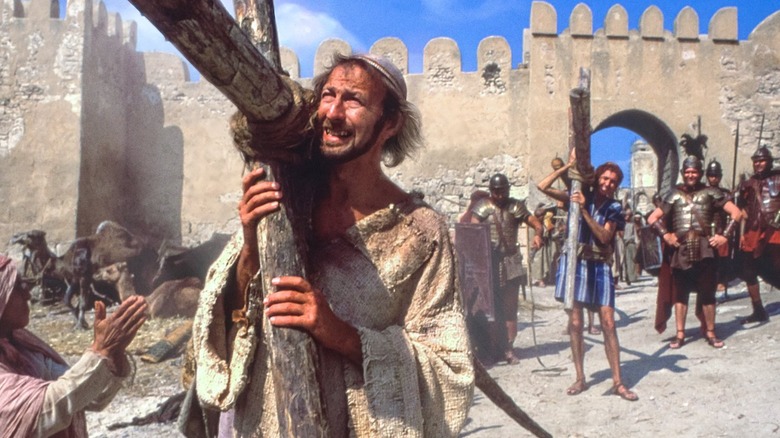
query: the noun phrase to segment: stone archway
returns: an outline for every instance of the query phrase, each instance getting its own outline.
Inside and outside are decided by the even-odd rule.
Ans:
[[[618,112],[606,118],[596,126],[593,132],[608,128],[617,127],[628,129],[643,137],[653,149],[658,158],[658,171],[657,180],[659,184],[658,190],[662,193],[666,192],[676,184],[678,173],[679,159],[677,138],[667,124],[654,115],[641,110],[632,109]]]

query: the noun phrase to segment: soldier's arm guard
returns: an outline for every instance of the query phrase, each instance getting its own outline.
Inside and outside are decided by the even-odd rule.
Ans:
[[[663,223],[663,219],[659,217],[659,220],[655,221],[651,226],[656,233],[659,237],[663,238],[663,236],[669,232],[666,228]]]
[[[727,238],[730,238],[733,233],[735,228],[737,227],[738,221],[736,221],[732,218],[731,218],[728,223],[723,232],[723,236]]]

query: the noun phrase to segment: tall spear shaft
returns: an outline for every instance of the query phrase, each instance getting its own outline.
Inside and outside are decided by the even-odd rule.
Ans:
[[[738,158],[739,136],[739,121],[737,121],[735,137],[734,148],[733,168],[732,175],[732,180],[731,189],[736,191],[736,182],[737,164]]]

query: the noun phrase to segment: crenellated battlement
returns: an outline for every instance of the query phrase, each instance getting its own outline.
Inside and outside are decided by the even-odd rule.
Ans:
[[[532,36],[557,36],[561,34],[568,34],[574,37],[589,38],[603,34],[606,38],[625,39],[629,37],[630,31],[628,27],[629,17],[624,7],[618,4],[611,7],[604,19],[602,28],[594,32],[592,11],[587,5],[580,3],[575,7],[570,16],[569,27],[560,34],[557,27],[557,12],[553,6],[546,2],[536,1],[532,4],[530,30]],[[699,17],[695,10],[689,6],[684,7],[676,16],[671,34],[667,34],[664,28],[664,14],[657,6],[651,5],[642,14],[639,27],[636,31],[641,39],[656,40],[676,39],[682,41],[695,41],[700,39],[699,28]],[[738,38],[737,7],[725,7],[716,12],[710,20],[707,38],[713,41],[724,42],[736,42]]]
[[[595,30],[592,10],[582,2],[572,10],[569,21],[569,27],[562,31],[558,29],[556,9],[548,3],[537,1],[532,4],[530,24],[524,50],[528,50],[529,38],[556,38],[626,40],[635,37],[645,41],[670,43],[711,41],[722,44],[738,44],[737,7],[722,8],[712,16],[706,36],[699,33],[699,17],[695,10],[688,6],[679,11],[675,19],[673,29],[664,29],[664,13],[655,5],[648,7],[641,16],[638,29],[629,29],[629,15],[623,6],[616,4],[609,9],[601,27]],[[456,41],[448,38],[435,38],[426,45],[423,56],[423,73],[428,74],[435,71],[457,73],[464,73],[461,68],[461,53]],[[408,47],[399,38],[389,37],[378,40],[371,46],[370,53],[387,56],[406,74],[410,74],[408,63]],[[347,42],[337,39],[330,39],[320,43],[313,62],[315,75],[322,71],[329,62],[333,52],[350,53],[352,49]],[[290,73],[293,78],[300,78],[300,62],[295,53],[286,47],[283,51],[283,65]],[[490,59],[496,48],[492,37],[488,37],[481,42],[476,54],[478,60]],[[511,62],[511,50],[508,45],[502,45],[501,50]],[[477,70],[481,71],[484,65],[480,65]],[[528,58],[523,63],[532,62]]]
[[[678,12],[671,30],[664,29],[664,14],[656,5],[650,6],[643,12],[637,29],[630,31],[628,13],[622,5],[616,4],[611,7],[602,22],[601,27],[594,30],[594,18],[590,7],[580,2],[570,13],[568,29],[558,30],[557,10],[547,2],[535,1],[532,5],[527,38],[554,38],[569,37],[577,39],[605,38],[610,39],[628,39],[632,34],[646,41],[681,42],[695,42],[704,39],[719,43],[738,43],[737,8],[733,7],[722,8],[714,14],[710,20],[707,35],[699,35],[699,16],[694,9],[688,6]],[[12,17],[24,28],[24,20],[36,21],[41,19],[72,20],[80,18],[85,29],[91,29],[91,38],[111,37],[118,40],[129,49],[135,50],[137,43],[137,24],[133,21],[123,22],[119,14],[108,12],[103,1],[81,0],[68,0],[64,18],[60,18],[59,2],[55,0],[4,0],[4,14]],[[436,71],[442,72],[461,73],[461,53],[456,40],[436,38],[426,45],[423,56],[423,71],[427,74]],[[371,47],[370,52],[387,56],[406,74],[410,74],[408,63],[409,55],[407,46],[399,38],[390,37],[377,40]],[[351,52],[351,48],[347,42],[337,39],[330,39],[321,43],[313,61],[315,76],[327,66],[334,51]],[[293,78],[300,78],[300,60],[292,50],[282,47],[282,64]],[[489,37],[481,42],[476,54],[478,60],[491,59],[494,44]],[[500,49],[511,59],[511,49],[507,46]],[[82,14],[87,10],[92,10],[92,14]],[[524,57],[523,63],[532,62]]]
[[[410,71],[410,49],[402,39],[389,37],[377,40],[368,51],[388,58],[406,74],[409,100],[415,103],[423,115],[426,144],[417,158],[391,171],[403,188],[423,191],[428,202],[454,218],[475,188],[483,188],[492,172],[508,174],[519,196],[530,195],[529,187],[547,173],[551,158],[564,155],[568,142],[569,91],[577,84],[581,66],[591,70],[591,125],[597,130],[616,126],[634,131],[651,145],[659,161],[658,186],[667,189],[678,174],[678,142],[682,133],[695,134],[698,119],[708,137],[709,154],[728,168],[732,165],[737,122],[740,128],[737,170],[749,169],[750,157],[760,139],[780,150],[780,115],[776,110],[780,91],[780,11],[761,22],[745,41],[738,41],[737,7],[722,8],[710,18],[706,33],[701,31],[699,13],[687,6],[670,21],[658,6],[650,6],[638,17],[630,17],[623,5],[614,4],[604,17],[594,17],[589,6],[580,3],[569,12],[568,25],[559,30],[558,11],[548,3],[537,1],[531,5],[530,22],[523,32],[522,58],[503,36],[484,37],[476,49],[476,71],[464,71],[464,55],[456,40],[444,37],[432,39],[422,48],[422,71]],[[213,231],[228,232],[235,229],[236,178],[243,165],[231,146],[226,121],[235,108],[207,81],[190,82],[182,58],[174,54],[137,51],[138,24],[108,10],[102,1],[70,0],[62,11],[57,0],[0,0],[0,202],[8,208],[0,213],[0,238],[30,226],[47,230],[54,240],[90,233],[101,220],[113,219],[162,237],[194,242],[208,238]],[[321,43],[313,59],[314,75],[326,70],[334,52],[352,53],[349,43],[332,38]],[[291,49],[281,48],[282,67],[306,87],[311,80],[301,77],[300,59]],[[27,188],[17,183],[35,181]]]
[[[64,11],[60,11],[59,0],[3,0],[2,22],[9,22],[13,20],[16,27],[20,33],[28,32],[34,29],[40,29],[40,21],[45,20],[57,23],[69,23],[75,25],[77,29],[88,30],[93,37],[108,37],[115,38],[130,49],[135,50],[137,41],[137,24],[133,21],[123,22],[119,14],[109,12],[103,0],[95,3],[91,0],[68,0]],[[84,14],[87,10],[92,10],[92,14]],[[64,26],[51,26],[56,29]],[[72,32],[74,27],[68,26]]]

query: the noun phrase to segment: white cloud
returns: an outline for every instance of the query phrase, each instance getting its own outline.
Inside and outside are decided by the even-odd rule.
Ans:
[[[313,11],[295,3],[285,2],[280,2],[275,10],[279,37],[281,45],[291,49],[297,54],[302,68],[302,73],[305,77],[311,73],[314,56],[318,47],[322,41],[331,38],[341,39],[349,43],[354,51],[366,51],[367,49],[362,41],[348,30],[337,20],[326,13]]]

